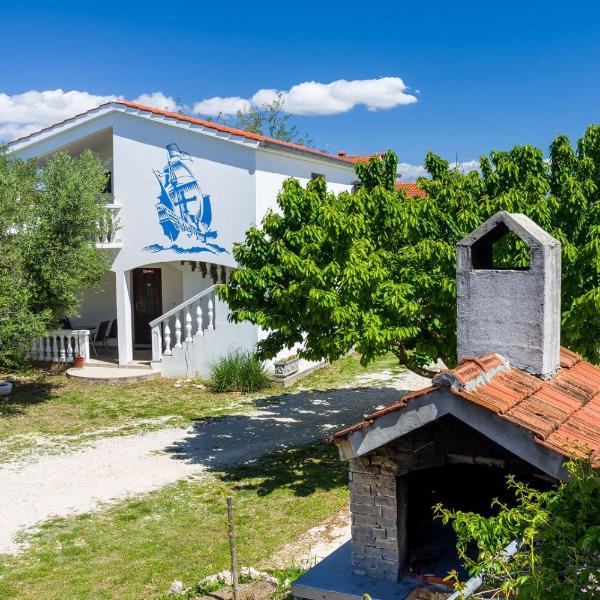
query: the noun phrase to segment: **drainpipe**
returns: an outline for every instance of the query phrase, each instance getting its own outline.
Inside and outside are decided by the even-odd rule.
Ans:
[[[464,589],[456,592],[450,596],[447,600],[461,600],[469,597],[478,590],[483,583],[483,576],[476,576],[467,581]],[[514,540],[504,548],[505,549],[499,553],[504,556],[510,560],[516,553],[521,545],[517,540]]]

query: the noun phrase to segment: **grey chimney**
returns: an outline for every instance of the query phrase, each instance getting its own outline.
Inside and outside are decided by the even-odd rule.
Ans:
[[[511,364],[532,374],[549,377],[559,369],[560,335],[561,244],[525,215],[502,211],[497,213],[457,244],[457,318],[458,358],[483,355],[487,352],[495,352],[506,358]],[[530,263],[528,269],[504,269],[496,267],[493,262],[493,246],[510,231],[519,237],[530,249]]]

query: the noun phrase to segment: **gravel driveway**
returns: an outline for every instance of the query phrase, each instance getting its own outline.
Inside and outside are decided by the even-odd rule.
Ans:
[[[183,478],[209,470],[246,463],[272,451],[318,440],[335,431],[357,421],[375,408],[397,400],[404,390],[414,390],[428,384],[428,380],[408,372],[392,380],[383,372],[360,377],[355,384],[365,386],[324,392],[306,391],[282,395],[275,405],[270,398],[255,412],[208,419],[188,428],[167,428],[148,433],[100,439],[88,447],[67,454],[42,456],[35,461],[16,461],[0,465],[0,553],[14,553],[20,549],[14,537],[21,531],[32,527],[54,516],[64,516],[90,511],[104,503],[117,501],[129,496],[154,490]],[[375,380],[379,384],[385,382],[389,387],[369,387]]]

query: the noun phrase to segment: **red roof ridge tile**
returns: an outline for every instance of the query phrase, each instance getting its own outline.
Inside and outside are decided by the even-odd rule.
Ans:
[[[359,155],[349,155],[342,152],[338,152],[338,156],[342,157],[348,161],[354,163],[354,164],[359,163],[367,163],[371,158],[376,157],[383,157],[385,154],[385,152],[375,152],[371,154]]]
[[[456,368],[444,370],[433,377],[433,383],[443,387],[454,387],[468,392],[489,382],[499,373],[509,371],[511,368],[507,360],[499,354],[488,353],[480,357],[466,357],[461,360]]]

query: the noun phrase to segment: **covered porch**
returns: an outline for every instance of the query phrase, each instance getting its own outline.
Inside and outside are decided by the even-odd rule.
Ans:
[[[226,281],[231,268],[206,262],[181,260],[146,264],[127,271],[106,271],[99,288],[86,290],[83,295],[80,314],[65,319],[62,328],[35,342],[30,352],[31,359],[37,362],[73,363],[76,356],[82,356],[87,367],[116,368],[160,368],[163,357],[170,356],[192,338],[207,329],[214,329],[216,322],[226,320],[227,310],[214,295],[215,285]]]

